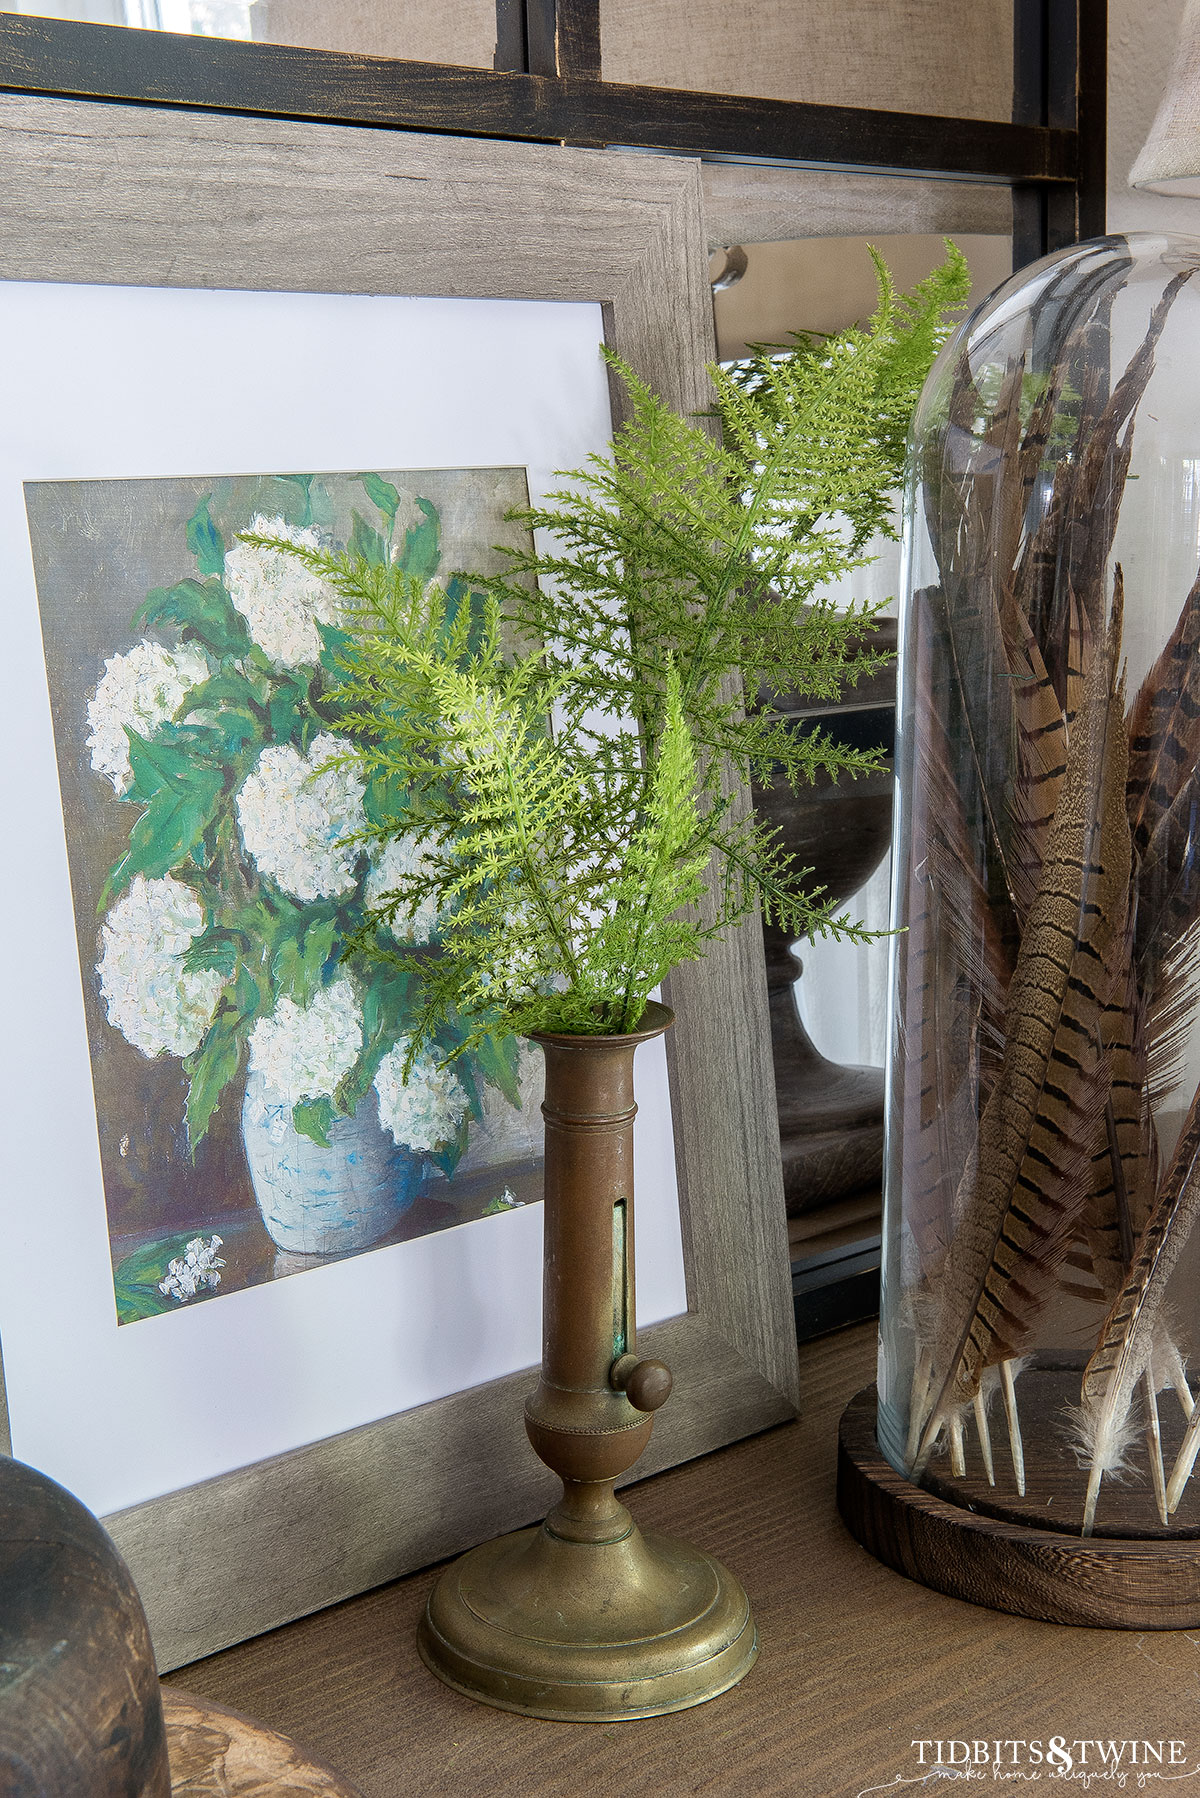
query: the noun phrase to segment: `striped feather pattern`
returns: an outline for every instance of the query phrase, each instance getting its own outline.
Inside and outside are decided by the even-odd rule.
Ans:
[[[912,828],[924,851],[910,857],[906,931],[896,944],[905,996],[906,1038],[898,1065],[907,1224],[916,1245],[923,1275],[941,1263],[952,1235],[952,1199],[978,1116],[973,1079],[976,1038],[981,1027],[997,1033],[1010,967],[997,943],[997,927],[980,874],[974,864],[963,803],[951,773],[944,725],[945,693],[933,693],[934,658],[929,641],[932,595],[915,595],[912,627],[917,634],[915,706],[923,722]],[[975,950],[958,932],[978,934],[988,967],[982,983],[973,976]]]
[[[1004,538],[1002,507],[1004,457],[1020,440],[1020,404],[1024,367],[1019,359],[1009,363],[985,433],[975,441],[965,467],[956,462],[962,451],[962,439],[947,442],[938,475],[937,534],[945,560],[940,562],[947,638],[956,687],[961,699],[959,723],[971,746],[979,798],[988,820],[1010,895],[1012,886],[1007,864],[1016,723],[1013,684],[1001,621],[999,581],[1004,582],[1011,567],[995,538]],[[1018,531],[1010,518],[1009,554],[1015,554]]]
[[[1155,829],[1137,868],[1134,963],[1146,1013],[1147,1055],[1146,1076],[1148,1097],[1156,1105],[1175,1089],[1182,1074],[1181,1057],[1195,1013],[1200,960],[1200,768],[1193,768]]]
[[[1129,718],[1130,755],[1127,802],[1136,849],[1144,856],[1156,831],[1200,759],[1200,575],[1185,602],[1173,633],[1143,682],[1134,701]]]
[[[1105,652],[1095,657],[1048,842],[1042,882],[1030,912],[1008,996],[1004,1066],[980,1122],[977,1178],[942,1274],[943,1305],[933,1360],[943,1384],[921,1447],[927,1453],[950,1409],[973,1399],[985,1367],[1022,1351],[1057,1260],[1066,1251],[1085,1199],[1096,1125],[1104,1099],[1100,1018],[1111,976],[1113,932],[1123,930],[1130,869],[1130,837],[1123,805],[1127,758],[1122,689],[1113,677],[1121,637],[1118,593]]]
[[[1010,810],[1012,825],[1008,862],[1014,902],[1020,923],[1024,923],[1036,894],[1050,831],[1066,769],[1068,746],[1067,723],[1036,641],[1023,616],[1010,606],[1003,623],[1013,681],[1016,743],[1014,782]]]
[[[1159,821],[1141,858],[1138,874],[1138,909],[1134,951],[1145,987],[1151,995],[1157,990],[1159,969],[1170,948],[1200,917],[1200,767],[1194,767],[1187,775],[1173,801]]]
[[[1126,721],[1118,664],[1123,595],[1118,567],[1106,630],[1105,585],[1140,405],[1172,303],[1192,271],[1182,271],[1162,293],[1142,343],[1108,389],[1109,310],[1124,273],[1114,260],[1097,264],[1085,303],[1056,304],[1052,276],[1033,338],[1002,368],[976,378],[963,343],[943,434],[928,442],[923,481],[927,522],[939,564],[946,693],[927,711],[968,754],[958,759],[932,729],[936,753],[918,772],[929,800],[920,889],[911,893],[906,1019],[920,1031],[919,1078],[904,1106],[905,1215],[922,1180],[931,1231],[911,1300],[920,1344],[909,1447],[918,1473],[944,1428],[961,1459],[964,1423],[997,1362],[1010,1400],[1016,1364],[1051,1290],[1110,1311],[1083,1393],[1094,1450],[1091,1507],[1102,1471],[1115,1465],[1138,1381],[1153,1395],[1168,1377],[1187,1412],[1192,1400],[1161,1312],[1161,1292],[1200,1199],[1200,1135],[1183,1172],[1178,1155],[1160,1189],[1152,1107],[1193,1014],[1200,933],[1200,577]],[[1015,1399],[1009,1423],[1015,1479],[1024,1489]],[[1040,389],[1028,371],[1050,365],[1056,374]],[[1156,1487],[1160,1513],[1166,1496],[1159,1453]],[[978,1125],[958,1115],[965,1096]],[[1062,370],[1075,389],[1063,400]]]
[[[1128,929],[1116,947],[1118,972],[1112,995],[1102,1010],[1100,1028],[1109,1073],[1108,1098],[1098,1131],[1093,1157],[1092,1181],[1083,1219],[1093,1272],[1107,1305],[1111,1303],[1125,1280],[1137,1239],[1147,1219],[1157,1178],[1157,1145],[1147,1100],[1147,1058],[1143,1009],[1131,959],[1132,934]]]
[[[1079,1428],[1092,1461],[1086,1522],[1089,1526],[1101,1477],[1119,1463],[1135,1388],[1150,1365],[1162,1319],[1162,1300],[1170,1274],[1184,1246],[1200,1206],[1200,1092],[1198,1088],[1153,1212],[1140,1239],[1132,1266],[1102,1326],[1097,1346],[1083,1374]]]
[[[1094,647],[1095,634],[1090,620],[1074,595],[1069,610],[1069,630],[1066,677],[1065,710],[1065,723],[1069,731],[1083,701],[1087,675]],[[1119,566],[1115,573],[1115,579],[1122,580]]]

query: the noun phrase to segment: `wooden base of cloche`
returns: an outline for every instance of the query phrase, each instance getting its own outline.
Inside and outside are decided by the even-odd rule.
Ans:
[[[1028,1497],[1016,1496],[1002,1417],[992,1419],[996,1487],[986,1484],[977,1442],[969,1444],[967,1478],[953,1479],[940,1459],[931,1469],[927,1487],[918,1487],[897,1474],[876,1445],[876,1388],[861,1390],[843,1413],[839,1435],[837,1501],[840,1514],[853,1536],[881,1562],[924,1585],[972,1603],[1045,1621],[1090,1627],[1177,1630],[1200,1625],[1200,1468],[1168,1530],[1159,1525],[1144,1468],[1127,1483],[1104,1482],[1094,1535],[1084,1539],[1079,1532],[1086,1478],[1071,1452],[1064,1415],[1068,1399],[1078,1397],[1078,1372],[1023,1374],[1020,1384]],[[1163,1443],[1168,1473],[1182,1429],[1163,1394]]]

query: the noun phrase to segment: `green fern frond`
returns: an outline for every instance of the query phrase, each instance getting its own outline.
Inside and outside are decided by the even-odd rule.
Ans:
[[[519,517],[535,547],[512,552],[500,578],[427,586],[395,568],[256,536],[249,541],[297,558],[338,592],[346,628],[328,634],[328,660],[340,676],[328,706],[336,728],[354,741],[362,770],[396,798],[373,832],[413,834],[425,859],[373,912],[354,946],[416,976],[421,1008],[410,1052],[449,1034],[467,1050],[506,1030],[626,1031],[636,1027],[651,989],[756,905],[794,934],[867,935],[845,914],[836,917],[771,829],[733,804],[738,782],[871,772],[879,755],[849,748],[818,731],[796,733],[769,706],[783,692],[830,700],[880,662],[863,637],[874,607],[837,611],[827,594],[832,583],[866,563],[872,533],[890,530],[891,494],[902,474],[904,433],[929,364],[969,286],[964,259],[949,245],[945,264],[908,295],[898,294],[880,257],[878,306],[868,326],[757,351],[742,365],[710,370],[722,432],[676,415],[618,357],[605,353],[629,392],[629,415],[608,450]],[[396,952],[386,924],[433,893],[439,903],[439,939],[427,949]]]

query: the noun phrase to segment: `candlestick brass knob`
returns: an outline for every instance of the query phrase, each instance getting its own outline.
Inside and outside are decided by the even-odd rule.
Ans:
[[[673,1376],[663,1362],[652,1360],[639,1360],[634,1354],[624,1354],[615,1361],[610,1371],[610,1383],[615,1390],[624,1391],[631,1405],[638,1411],[647,1413],[655,1411],[665,1404],[673,1389]]]

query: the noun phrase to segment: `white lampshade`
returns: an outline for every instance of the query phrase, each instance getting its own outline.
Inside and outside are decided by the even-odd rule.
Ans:
[[[1169,80],[1149,134],[1129,174],[1129,186],[1170,194],[1200,197],[1200,0],[1187,0]]]

